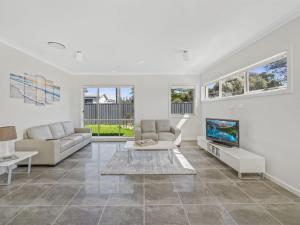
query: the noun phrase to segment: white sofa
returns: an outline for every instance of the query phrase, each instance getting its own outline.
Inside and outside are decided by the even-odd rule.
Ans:
[[[37,151],[40,153],[32,158],[32,165],[55,165],[67,157],[90,143],[92,139],[92,134],[90,128],[74,128],[72,122],[67,121],[65,122],[61,122],[45,125],[30,128],[25,131],[24,135],[24,139],[17,141],[15,147],[16,151]]]
[[[173,141],[174,143],[175,144],[179,146],[181,143],[181,133],[180,129],[170,125],[170,121],[166,119],[167,120],[141,120],[141,125],[135,127],[135,139],[137,140],[150,139],[157,141]]]

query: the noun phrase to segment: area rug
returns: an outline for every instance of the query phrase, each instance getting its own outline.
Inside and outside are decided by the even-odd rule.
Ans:
[[[178,175],[192,175],[196,174],[196,170],[193,167],[179,150],[175,149],[174,152],[174,159],[173,164],[170,162],[167,151],[133,151],[133,160],[128,164],[128,155],[127,151],[117,151],[113,156],[110,161],[108,161],[105,168],[101,172],[102,175],[113,175],[148,174],[155,174]]]

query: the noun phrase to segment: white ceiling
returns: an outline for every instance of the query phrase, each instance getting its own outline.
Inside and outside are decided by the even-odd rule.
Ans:
[[[0,0],[0,39],[5,42],[73,74],[196,74],[255,38],[296,16],[300,9],[300,0],[294,0],[139,0]],[[66,45],[67,50],[59,50],[51,48],[45,44],[49,41],[57,41]],[[74,59],[74,52],[80,49],[84,55],[84,59],[81,63]],[[183,62],[181,52],[184,48],[189,50],[189,62]]]

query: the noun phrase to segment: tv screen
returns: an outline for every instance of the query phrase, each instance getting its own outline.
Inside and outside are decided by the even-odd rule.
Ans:
[[[228,145],[233,146],[239,146],[239,121],[237,120],[217,119],[207,118],[206,121],[206,135],[208,140],[216,141],[217,142]]]

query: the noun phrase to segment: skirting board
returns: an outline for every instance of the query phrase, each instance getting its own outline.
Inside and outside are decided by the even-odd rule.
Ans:
[[[117,137],[119,136],[113,137],[107,137],[103,136],[101,137],[94,137],[92,138],[92,142],[118,142],[125,141],[134,140],[134,138],[130,137]]]
[[[287,190],[300,197],[300,190],[297,189],[289,185],[283,181],[267,173],[265,175],[266,179],[267,178],[278,185]]]
[[[117,137],[119,136],[113,137],[107,137],[103,136],[101,137],[97,136],[99,137],[94,137],[92,138],[92,142],[115,142],[128,141],[132,141],[135,139],[132,137]],[[197,141],[197,139],[195,138],[186,138],[182,139],[182,141]]]

